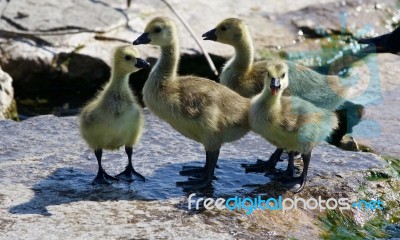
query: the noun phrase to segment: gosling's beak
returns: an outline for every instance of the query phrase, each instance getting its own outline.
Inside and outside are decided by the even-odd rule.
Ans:
[[[213,29],[207,32],[202,35],[204,41],[205,40],[210,40],[215,41],[217,40],[216,29]]]
[[[278,78],[272,78],[271,80],[270,87],[272,95],[275,96],[280,88],[281,88],[280,79]]]
[[[139,69],[143,68],[147,68],[151,65],[149,63],[144,60],[140,58],[136,58],[136,62],[135,67],[139,68]]]
[[[142,35],[138,37],[134,42],[133,40],[133,45],[147,44],[151,42],[151,41],[148,37],[149,34],[147,33],[143,33]]]

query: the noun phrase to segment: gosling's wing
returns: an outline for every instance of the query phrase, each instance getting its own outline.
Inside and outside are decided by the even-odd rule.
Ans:
[[[181,113],[188,118],[195,119],[199,117],[203,114],[205,106],[209,105],[210,103],[209,91],[213,91],[212,86],[208,86],[207,82],[198,81],[195,77],[181,77],[180,80],[179,103],[180,103],[179,108]]]
[[[92,101],[83,108],[79,116],[80,120],[81,126],[90,126],[96,124],[99,120],[99,115],[97,112],[97,107],[96,109],[97,103],[97,101]]]
[[[289,89],[290,95],[296,96],[300,98],[310,102],[318,107],[330,110],[335,110],[342,105],[345,101],[346,89],[341,87],[340,80],[338,76],[328,75],[324,75],[317,72],[309,68],[297,63],[286,61],[288,65],[289,69]]]
[[[246,110],[250,100],[241,96],[228,88],[211,80],[203,78],[191,76],[185,76],[179,78],[180,83],[179,88],[179,105],[180,111],[185,117],[194,119],[203,116],[207,111],[207,115],[218,114],[220,111],[224,116],[221,118],[230,120],[242,118]]]

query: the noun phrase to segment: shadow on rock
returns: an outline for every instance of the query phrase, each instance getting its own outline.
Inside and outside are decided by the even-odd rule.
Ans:
[[[15,214],[38,214],[46,216],[52,215],[47,209],[48,206],[52,206],[66,204],[73,202],[86,201],[94,201],[98,202],[128,200],[129,201],[165,201],[175,198],[184,198],[192,193],[190,192],[184,192],[181,188],[176,186],[176,181],[183,181],[188,178],[178,174],[183,165],[195,165],[202,166],[205,161],[196,161],[183,164],[178,163],[163,166],[154,171],[151,176],[146,176],[146,182],[136,181],[130,183],[121,180],[110,185],[92,185],[91,182],[95,176],[95,172],[90,172],[77,168],[66,167],[58,169],[44,179],[37,183],[31,188],[34,193],[34,197],[27,202],[10,208],[9,212]],[[263,189],[274,189],[278,182],[273,182],[263,174],[245,173],[240,163],[248,163],[251,161],[239,160],[231,160],[221,159],[218,164],[220,168],[216,170],[216,175],[219,179],[213,181],[213,185],[211,188],[196,192],[196,196],[216,197],[249,196],[257,193]]]
[[[141,199],[134,190],[129,188],[129,184],[125,186],[121,184],[112,185],[96,186],[91,185],[92,173],[86,172],[79,169],[69,168],[59,168],[46,178],[36,184],[31,188],[34,192],[34,197],[28,202],[12,207],[9,211],[10,213],[19,214],[30,214],[51,215],[46,208],[48,206],[65,204],[80,201],[107,201],[128,200],[139,199],[145,201],[147,199]]]

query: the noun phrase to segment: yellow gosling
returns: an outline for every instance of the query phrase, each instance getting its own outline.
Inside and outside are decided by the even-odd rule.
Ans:
[[[175,129],[183,135],[202,144],[206,152],[206,162],[205,167],[199,170],[200,178],[180,183],[185,189],[199,189],[209,186],[212,181],[221,146],[226,142],[234,141],[242,137],[249,131],[248,114],[250,100],[243,97],[226,87],[208,79],[192,76],[178,76],[177,71],[178,63],[180,58],[178,36],[175,23],[171,19],[164,17],[157,17],[148,23],[143,34],[134,41],[133,45],[148,44],[160,46],[161,50],[161,55],[150,74],[143,89],[143,96],[145,104],[153,113],[168,123]]]
[[[109,184],[111,180],[117,180],[120,178],[125,180],[132,181],[134,174],[144,181],[144,177],[135,171],[132,165],[132,146],[137,143],[141,135],[144,121],[142,111],[130,89],[128,82],[130,74],[144,68],[150,67],[147,62],[139,58],[139,53],[137,49],[129,44],[125,46],[117,47],[114,52],[111,78],[102,91],[82,109],[79,118],[81,135],[91,149],[93,149],[98,162],[98,173],[92,184]],[[101,164],[102,153],[102,149],[113,150],[117,149],[122,146],[125,146],[125,150],[128,157],[128,164],[124,172],[114,177],[106,173]]]
[[[266,75],[264,79],[264,87],[261,93],[252,98],[249,116],[249,120],[252,130],[259,134],[272,144],[279,148],[289,151],[289,163],[286,172],[289,176],[293,176],[294,172],[294,152],[301,153],[304,165],[302,174],[298,177],[291,178],[288,184],[293,192],[299,192],[304,188],[307,178],[307,173],[311,156],[312,149],[319,143],[325,140],[331,134],[332,130],[337,128],[338,122],[336,114],[329,110],[315,106],[315,105],[305,100],[295,96],[283,96],[283,92],[289,85],[288,67],[286,63],[281,61],[275,60],[266,64]]]

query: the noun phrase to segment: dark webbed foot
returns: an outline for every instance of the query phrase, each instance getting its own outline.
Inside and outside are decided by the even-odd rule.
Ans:
[[[133,150],[132,147],[126,146],[125,147],[125,151],[128,157],[128,164],[125,169],[124,171],[117,175],[115,176],[118,177],[120,179],[130,182],[137,180],[145,181],[145,178],[140,174],[134,170],[132,163],[132,154]]]
[[[179,173],[180,175],[185,176],[190,176],[194,175],[203,174],[205,173],[206,169],[205,167],[201,167],[187,166],[183,166],[181,171]]]
[[[115,176],[118,178],[126,181],[131,182],[135,180],[138,180],[145,181],[145,179],[142,175],[135,171],[133,167],[132,166],[128,164],[128,166],[126,166],[125,170],[117,175]]]
[[[206,159],[206,163],[204,167],[192,166],[182,166],[182,170],[179,173],[180,175],[185,176],[193,176],[197,177],[200,176],[206,172],[207,166],[207,161]],[[216,164],[216,168],[219,168],[218,164],[217,166]]]
[[[268,161],[257,160],[257,163],[253,164],[242,164],[242,165],[245,169],[245,171],[246,173],[251,172],[256,172],[260,173],[268,171],[275,170],[276,165],[279,160],[280,162],[280,158],[283,151],[284,150],[279,148],[275,150],[275,151],[271,156]]]
[[[118,181],[119,179],[109,175],[104,170],[101,163],[102,153],[102,149],[97,149],[94,151],[98,164],[98,172],[96,177],[92,182],[93,185],[102,184],[111,184],[110,180],[111,181]]]
[[[294,152],[289,152],[289,156],[287,169],[284,171],[284,175],[286,175],[288,177],[294,177],[295,171],[294,165],[294,161],[296,153]]]
[[[110,180],[111,181],[118,181],[119,179],[115,177],[111,176],[108,174],[103,170],[99,170],[97,175],[96,177],[92,182],[93,185],[102,184],[111,184]]]
[[[205,188],[210,187],[213,179],[215,178],[214,173],[219,154],[219,150],[212,152],[206,151],[206,164],[204,168],[203,167],[204,171],[197,171],[196,175],[200,178],[189,178],[188,181],[176,182],[177,186],[181,186],[185,190],[190,191],[197,190]]]
[[[201,167],[197,168],[193,168],[180,171],[180,175],[185,176],[190,176],[196,178],[204,178],[206,176],[206,172],[205,168],[200,168]],[[217,180],[219,179],[215,176],[214,175],[213,180]]]
[[[304,178],[300,176],[301,177],[294,177],[290,179],[284,180],[283,182],[285,187],[289,188],[290,191],[294,193],[298,193],[302,191],[304,188],[306,184],[307,178]]]
[[[302,174],[298,177],[294,177],[290,179],[283,181],[285,186],[287,186],[293,193],[297,193],[301,192],[304,188],[306,184],[309,165],[311,156],[311,152],[304,154],[302,154],[303,163],[304,163]]]

